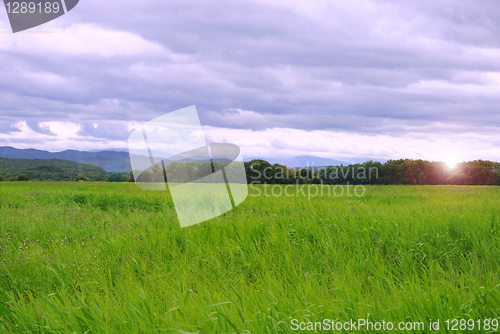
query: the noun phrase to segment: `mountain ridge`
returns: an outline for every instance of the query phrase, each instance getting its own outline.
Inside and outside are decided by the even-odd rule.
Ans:
[[[71,150],[67,150],[60,152],[52,152],[34,149],[18,149],[8,146],[0,147],[0,157],[15,159],[55,159],[64,160],[100,167],[106,171],[111,172],[127,172],[131,170],[130,165],[130,160],[128,152],[107,151],[93,152]]]
[[[100,167],[108,172],[127,172],[131,171],[130,157],[128,152],[124,151],[103,150],[99,151],[89,151],[67,150],[59,152],[51,152],[43,150],[33,149],[19,149],[8,146],[2,146],[0,149],[0,157],[15,159],[57,159],[70,161]],[[338,165],[348,165],[355,162],[349,162],[326,158],[322,158],[313,156],[298,156],[290,158],[272,158],[250,157],[243,160],[248,161],[255,159],[260,159],[265,160],[272,164],[281,164],[290,167],[314,167]],[[134,155],[135,159],[145,166],[150,165],[150,157]],[[197,161],[196,159],[192,160],[186,159],[182,162]]]

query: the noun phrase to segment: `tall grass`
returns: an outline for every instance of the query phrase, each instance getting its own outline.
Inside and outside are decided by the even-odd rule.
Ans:
[[[134,184],[26,182],[0,184],[0,330],[7,333],[149,333],[154,332],[189,333],[292,333],[291,320],[307,321],[363,319],[394,321],[422,321],[458,318],[475,319],[498,318],[500,310],[500,187],[384,186],[368,186],[364,197],[317,196],[309,200],[302,196],[255,196],[253,191],[244,203],[224,215],[198,225],[180,229],[169,193],[139,190]]]

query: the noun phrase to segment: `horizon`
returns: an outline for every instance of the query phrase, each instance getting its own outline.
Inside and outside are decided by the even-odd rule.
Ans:
[[[443,163],[450,169],[454,169],[458,164],[465,163],[469,163],[475,161],[488,161],[494,163],[500,163],[500,161],[497,161],[485,159],[481,159],[458,161],[431,160],[423,159],[414,159],[402,157],[395,159],[390,159],[386,160],[382,159],[357,159],[357,161],[347,162],[349,161],[341,161],[334,158],[324,158],[307,155],[292,157],[283,159],[281,162],[276,162],[277,159],[260,157],[243,157],[245,162],[249,162],[253,160],[261,159],[272,164],[278,164],[283,165],[289,168],[308,168],[333,166],[362,164],[369,161],[378,162],[383,164],[391,160],[421,160],[436,163]],[[72,149],[68,149],[61,151],[53,151],[41,150],[33,148],[17,148],[10,146],[0,146],[0,149],[8,148],[18,150],[34,150],[52,153],[62,153],[66,151],[73,151],[85,153],[113,152],[118,153],[125,153],[129,154],[128,149],[110,149],[86,151]],[[335,162],[332,164],[315,164],[314,159],[330,160]],[[311,159],[311,161],[307,160],[303,163],[296,165],[290,165],[295,161],[301,161],[296,159],[304,160],[305,159]],[[38,160],[38,158],[16,158],[19,159],[33,159]],[[2,152],[0,152],[0,158],[4,157]],[[11,159],[17,159],[13,158],[5,157]]]

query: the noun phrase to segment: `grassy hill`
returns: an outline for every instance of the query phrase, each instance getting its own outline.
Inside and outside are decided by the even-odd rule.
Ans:
[[[0,174],[6,181],[21,174],[25,174],[32,180],[52,180],[57,181],[74,180],[78,174],[83,174],[95,181],[102,181],[106,179],[105,175],[106,171],[100,167],[65,160],[55,159],[20,159],[0,158]]]

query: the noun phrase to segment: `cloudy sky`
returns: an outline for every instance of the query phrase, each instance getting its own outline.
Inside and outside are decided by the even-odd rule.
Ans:
[[[67,14],[45,25],[12,35],[5,9],[0,8],[0,145],[58,151],[69,149],[89,150],[127,147],[127,136],[137,125],[176,109],[196,105],[209,141],[235,143],[241,147],[244,156],[284,158],[306,155],[343,160],[408,158],[447,161],[460,161],[478,159],[500,160],[500,1],[419,0],[391,1],[378,0],[314,1],[292,0],[143,0],[80,0],[80,4]]]

